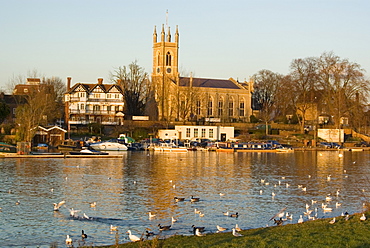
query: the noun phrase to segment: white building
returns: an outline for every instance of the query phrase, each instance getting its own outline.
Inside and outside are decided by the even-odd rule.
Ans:
[[[175,126],[175,129],[158,130],[158,138],[165,140],[175,140],[175,139],[195,141],[201,139],[208,139],[214,141],[218,140],[223,141],[227,141],[234,137],[234,127],[212,126]]]
[[[65,95],[65,107],[66,123],[70,127],[80,125],[86,125],[92,123],[99,123],[105,125],[122,125],[123,121],[124,99],[123,92],[120,86],[116,84],[103,84],[103,79],[99,78],[97,83],[77,83],[71,87],[71,79],[70,76],[67,80],[67,92]]]

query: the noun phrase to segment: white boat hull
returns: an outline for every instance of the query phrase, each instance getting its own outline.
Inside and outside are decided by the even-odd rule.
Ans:
[[[126,145],[120,143],[112,142],[103,142],[99,143],[95,143],[90,145],[93,149],[100,151],[127,151],[128,149]]]

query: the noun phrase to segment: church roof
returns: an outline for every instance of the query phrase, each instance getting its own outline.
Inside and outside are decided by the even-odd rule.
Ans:
[[[233,89],[243,89],[231,80],[229,79],[214,79],[200,78],[180,77],[179,87],[180,86],[189,86],[190,84],[190,79],[192,79],[192,83],[193,87],[216,88]]]

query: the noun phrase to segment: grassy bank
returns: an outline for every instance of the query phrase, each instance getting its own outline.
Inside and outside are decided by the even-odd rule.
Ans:
[[[138,247],[143,248],[166,247],[262,247],[288,247],[286,248],[301,247],[370,247],[370,212],[366,212],[367,220],[363,221],[360,220],[361,214],[354,214],[347,220],[343,217],[336,217],[336,222],[333,224],[328,223],[333,219],[320,219],[313,221],[309,221],[299,224],[289,224],[281,226],[277,226],[247,230],[241,231],[242,237],[234,237],[231,232],[214,234],[207,234],[203,237],[191,236],[174,236],[167,239],[155,239],[150,241],[121,244],[107,247],[118,247],[123,248]]]

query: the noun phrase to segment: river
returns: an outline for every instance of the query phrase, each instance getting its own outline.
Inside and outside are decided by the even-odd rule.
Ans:
[[[297,151],[293,153],[227,153],[205,152],[172,153],[146,152],[123,152],[123,158],[83,158],[33,159],[5,158],[0,160],[0,247],[65,247],[66,234],[72,237],[74,246],[89,245],[109,245],[128,242],[127,229],[139,236],[147,230],[159,233],[157,225],[172,225],[171,230],[161,232],[165,236],[175,234],[191,235],[192,225],[205,227],[205,232],[217,232],[216,225],[228,228],[228,232],[237,224],[243,229],[248,229],[275,225],[271,218],[283,208],[294,216],[291,220],[287,220],[284,224],[297,223],[300,215],[308,222],[306,204],[312,215],[322,219],[340,215],[345,212],[351,213],[363,211],[363,204],[367,199],[370,190],[369,171],[369,152],[329,151]],[[67,202],[57,211],[53,211],[53,204],[63,200]],[[234,213],[238,212],[239,218],[225,216],[224,212]],[[200,197],[200,202],[190,203],[190,196]],[[70,217],[69,209],[76,209],[78,217]],[[175,203],[174,196],[186,198],[184,202]],[[82,229],[89,236],[84,240],[80,239]],[[326,204],[332,211],[323,211],[322,204]],[[110,225],[118,226],[118,231],[110,231]],[[149,220],[149,211],[156,216]],[[93,202],[97,202],[95,208],[89,205]],[[172,216],[179,221],[171,223]],[[326,201],[327,196],[331,197],[332,201]],[[199,210],[204,216],[194,212]]]

